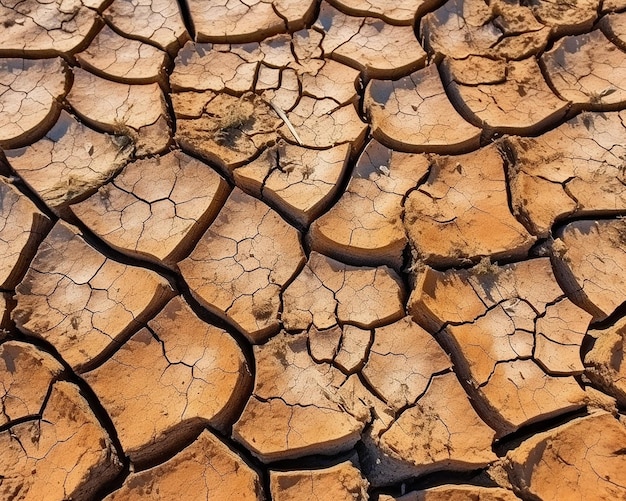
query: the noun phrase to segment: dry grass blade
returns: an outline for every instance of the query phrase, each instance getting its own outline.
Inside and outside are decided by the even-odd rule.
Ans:
[[[296,131],[294,127],[289,120],[285,113],[277,106],[271,101],[268,102],[272,108],[279,116],[284,122],[298,143],[300,145],[304,145],[303,144]]]

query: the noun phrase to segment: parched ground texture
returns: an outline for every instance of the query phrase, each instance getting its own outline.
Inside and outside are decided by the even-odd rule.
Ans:
[[[0,501],[173,500],[588,501],[626,498],[626,0],[0,0]]]

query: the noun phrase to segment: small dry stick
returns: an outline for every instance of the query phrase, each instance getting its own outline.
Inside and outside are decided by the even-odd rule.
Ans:
[[[296,131],[284,112],[276,105],[272,101],[268,101],[270,105],[283,121],[286,125],[298,143],[301,147],[303,144]]]

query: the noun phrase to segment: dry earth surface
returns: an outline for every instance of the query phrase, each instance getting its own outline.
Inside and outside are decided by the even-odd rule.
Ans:
[[[626,501],[626,0],[0,0],[0,501],[246,500],[311,501],[564,501]]]

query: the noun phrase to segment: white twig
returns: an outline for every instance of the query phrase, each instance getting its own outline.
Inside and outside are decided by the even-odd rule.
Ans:
[[[284,112],[276,105],[272,101],[268,101],[270,105],[283,121],[286,125],[298,143],[301,147],[303,144],[297,133],[295,129]]]

